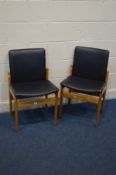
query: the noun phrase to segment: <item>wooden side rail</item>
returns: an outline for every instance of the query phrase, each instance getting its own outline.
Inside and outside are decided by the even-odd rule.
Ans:
[[[71,93],[67,92],[63,92],[63,97],[72,99],[79,100],[85,102],[93,103],[97,104],[99,100],[99,97],[95,96],[91,96],[79,93],[77,93],[69,92]]]
[[[51,98],[43,99],[42,98],[40,99],[28,101],[24,101],[18,102],[17,100],[17,106],[18,108],[25,107],[29,107],[41,105],[46,104],[55,104],[56,98],[55,97],[53,98],[52,96]]]

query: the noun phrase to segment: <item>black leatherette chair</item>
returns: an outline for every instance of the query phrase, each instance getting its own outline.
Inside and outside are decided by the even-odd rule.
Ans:
[[[15,118],[16,127],[16,131],[20,130],[19,129],[18,113],[18,109],[22,107],[28,107],[41,105],[45,104],[47,107],[47,104],[55,104],[54,124],[56,125],[57,121],[57,115],[58,95],[58,88],[54,85],[48,80],[48,69],[46,69],[46,61],[45,50],[42,48],[35,48],[31,49],[24,49],[10,50],[9,52],[9,56],[10,72],[8,73],[9,89],[9,101],[10,111],[12,114],[12,100],[14,100]],[[55,97],[48,97],[49,94],[55,94]]]
[[[62,107],[63,97],[68,98],[68,103],[70,104],[70,99],[75,99],[86,102],[94,103],[98,105],[97,109],[96,122],[96,127],[100,126],[99,125],[99,119],[100,109],[101,109],[103,113],[104,109],[104,105],[106,94],[108,75],[107,67],[108,63],[109,51],[95,48],[83,47],[76,47],[74,52],[74,56],[73,65],[71,68],[71,75],[63,81],[61,82],[60,101],[60,114],[62,117]],[[68,88],[69,90],[68,92],[63,89]]]

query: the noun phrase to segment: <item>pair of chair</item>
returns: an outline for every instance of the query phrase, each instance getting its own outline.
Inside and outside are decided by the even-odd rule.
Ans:
[[[42,48],[35,48],[31,49],[25,49],[9,50],[9,56],[10,72],[8,73],[9,91],[9,101],[10,111],[12,114],[12,101],[14,101],[15,121],[16,131],[19,131],[18,109],[22,107],[28,107],[41,105],[45,104],[46,108],[48,104],[55,104],[54,121],[54,125],[58,124],[57,123],[58,101],[58,93],[59,89],[51,82],[48,79],[48,70],[46,67],[46,61],[45,50]],[[75,47],[73,66],[71,66],[70,76],[68,78],[61,82],[60,99],[60,116],[62,116],[63,97],[69,98],[68,103],[70,104],[71,99],[78,99],[82,101],[85,101],[93,103],[98,104],[96,120],[96,127],[100,126],[99,125],[99,117],[101,106],[102,104],[102,112],[104,109],[104,105],[106,93],[107,84],[108,76],[107,68],[109,53],[109,51],[94,48],[82,47]],[[69,89],[69,91],[64,91],[65,87]],[[50,97],[49,94],[54,94],[55,96]]]

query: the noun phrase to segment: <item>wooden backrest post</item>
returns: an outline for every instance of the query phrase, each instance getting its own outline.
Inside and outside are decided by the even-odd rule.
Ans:
[[[46,70],[46,80],[48,80],[49,69],[47,67]]]
[[[10,87],[11,83],[11,76],[9,71],[8,73],[8,84]]]

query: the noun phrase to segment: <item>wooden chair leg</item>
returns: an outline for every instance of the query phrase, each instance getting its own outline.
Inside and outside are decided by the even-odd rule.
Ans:
[[[14,101],[15,105],[14,103],[15,109],[15,122],[16,130],[18,133],[19,129],[19,121],[18,112],[17,99],[15,99]]]
[[[45,105],[46,111],[48,107],[48,106],[46,103]],[[45,97],[47,100],[48,96],[48,95],[46,95]]]
[[[100,115],[101,103],[101,97],[100,95],[99,100],[97,108],[96,121],[96,128],[100,127],[99,126],[100,120]]]
[[[62,119],[62,111],[63,99],[63,87],[61,87],[60,92],[60,116]]]
[[[56,97],[55,106],[54,119],[54,124],[56,127],[57,123],[57,119],[58,107],[58,93],[56,93]]]
[[[9,90],[9,108],[11,116],[13,112],[12,109],[12,96]]]
[[[104,94],[103,93],[103,98],[102,105],[101,112],[104,112],[105,103],[106,97],[106,90]]]
[[[72,104],[71,103],[71,99],[69,97],[68,101],[68,105]],[[71,92],[70,88],[69,90],[69,94]]]

